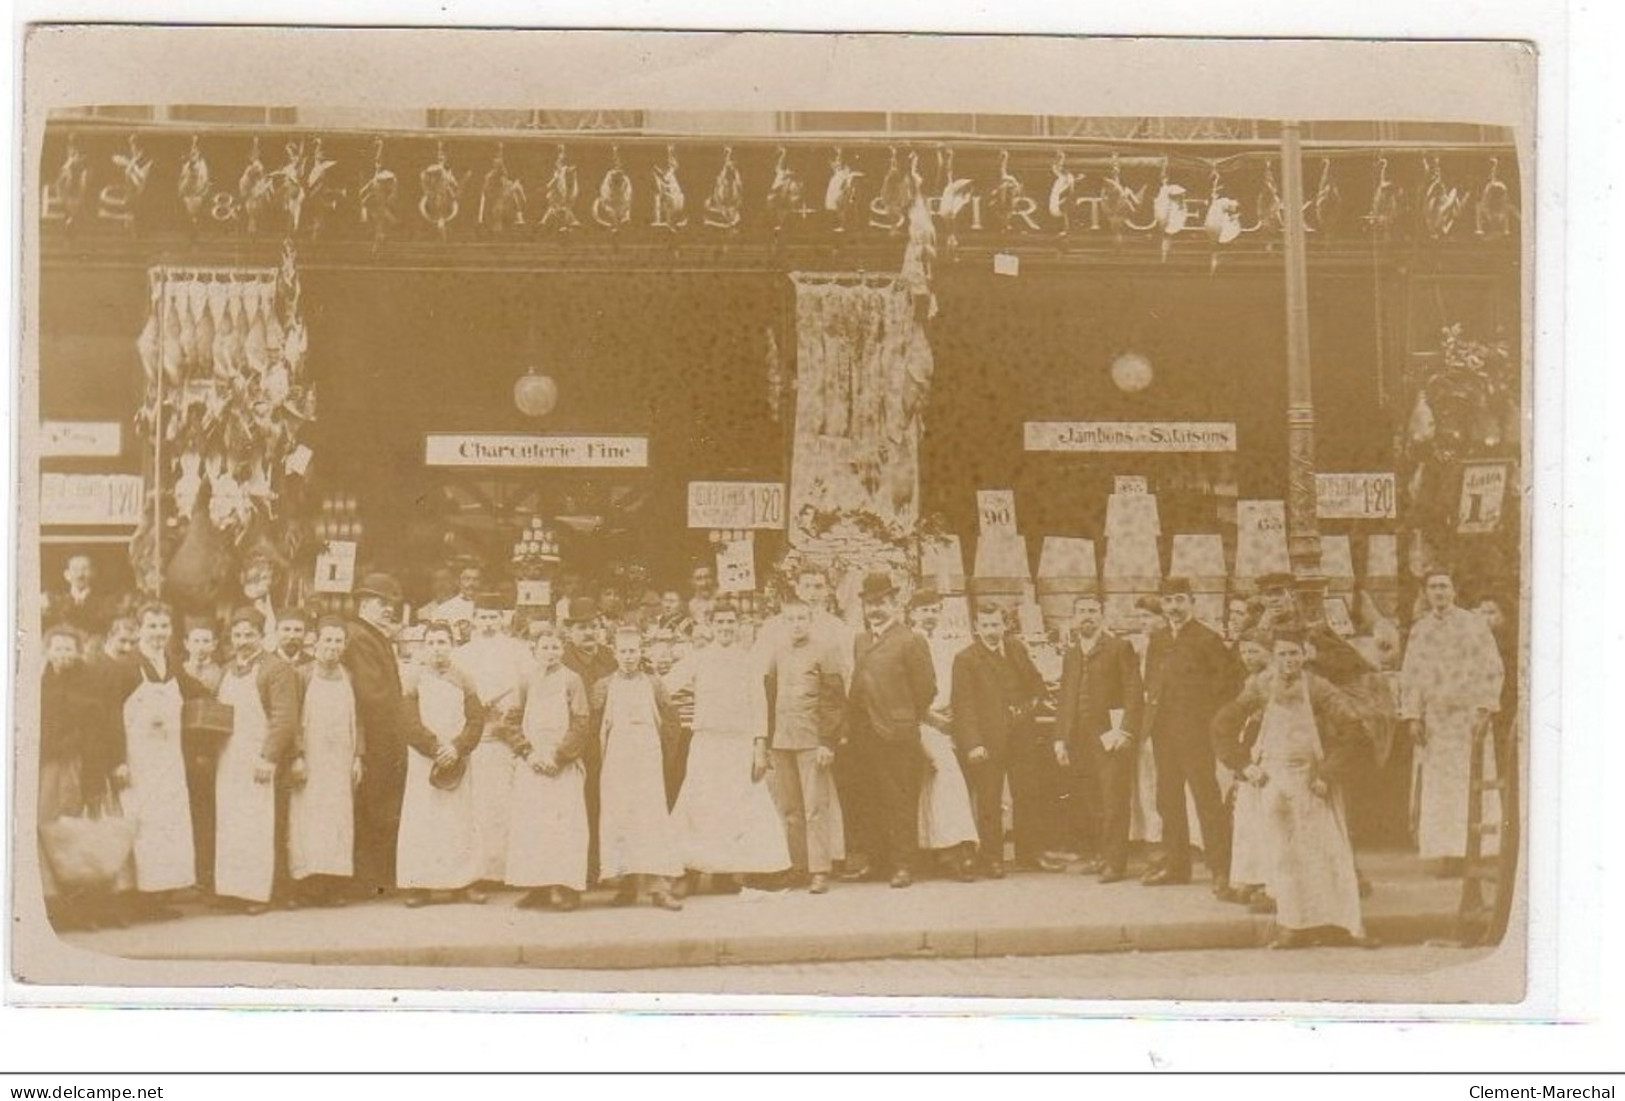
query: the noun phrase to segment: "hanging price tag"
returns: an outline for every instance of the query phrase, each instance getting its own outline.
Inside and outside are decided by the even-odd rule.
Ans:
[[[323,593],[351,593],[355,582],[358,545],[354,541],[328,541],[316,560],[314,590]]]
[[[745,532],[745,538],[720,543],[717,553],[718,592],[750,592],[756,589],[754,543],[753,533]]]
[[[982,534],[1004,533],[1015,534],[1017,527],[1016,522],[1014,489],[979,490],[977,494],[980,529]]]

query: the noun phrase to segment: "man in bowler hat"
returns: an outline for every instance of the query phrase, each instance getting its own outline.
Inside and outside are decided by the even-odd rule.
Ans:
[[[404,596],[400,583],[388,573],[370,573],[357,586],[357,617],[348,624],[348,639],[342,659],[351,676],[358,720],[366,735],[362,776],[355,798],[355,869],[358,886],[366,894],[377,895],[395,887],[397,843],[406,773],[406,746],[419,725],[415,710],[406,707],[394,643]]]
[[[1163,862],[1141,880],[1149,886],[1189,883],[1191,876],[1191,851],[1185,791],[1189,786],[1201,825],[1203,845],[1216,896],[1229,896],[1230,822],[1217,785],[1215,757],[1208,731],[1216,711],[1234,697],[1240,686],[1239,669],[1218,635],[1195,619],[1189,579],[1174,577],[1165,581],[1160,592],[1167,626],[1157,630],[1149,641],[1146,661],[1144,727],[1152,742],[1157,772],[1157,809],[1163,823]]]
[[[891,887],[910,887],[917,850],[917,815],[924,757],[919,726],[927,719],[937,688],[928,643],[902,621],[897,587],[888,573],[878,572],[865,576],[860,592],[867,629],[854,642],[854,668],[848,703],[852,745],[866,764],[877,805],[877,854],[891,870]]]

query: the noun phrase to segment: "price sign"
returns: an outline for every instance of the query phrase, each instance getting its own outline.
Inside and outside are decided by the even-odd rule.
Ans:
[[[979,490],[977,494],[980,530],[983,534],[1000,533],[1016,534],[1015,491],[1008,489],[997,490]]]
[[[351,593],[355,582],[358,546],[356,542],[334,540],[327,543],[316,559],[314,591],[324,593]]]
[[[744,539],[731,540],[720,544],[717,553],[718,592],[750,592],[756,589],[754,540],[748,531]]]
[[[1396,493],[1395,474],[1390,473],[1342,473],[1316,474],[1317,517],[1323,519],[1393,519],[1396,515]]]
[[[1114,478],[1114,493],[1128,495],[1136,494],[1143,495],[1149,492],[1147,479],[1143,476],[1119,475]]]
[[[1507,463],[1468,464],[1464,468],[1458,518],[1458,532],[1462,534],[1481,534],[1493,532],[1499,528],[1505,499],[1509,467]]]
[[[782,530],[785,526],[785,486],[781,483],[732,482],[689,482],[688,487],[688,525],[691,529],[734,530]]]
[[[525,607],[545,607],[552,604],[552,582],[545,579],[522,579],[517,582],[516,604]]]
[[[138,475],[110,474],[74,474],[46,473],[41,475],[40,523],[67,525],[134,525],[140,522],[145,498],[142,478]]]

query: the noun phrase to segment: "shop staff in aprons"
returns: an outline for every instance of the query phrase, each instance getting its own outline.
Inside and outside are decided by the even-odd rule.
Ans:
[[[761,666],[739,640],[740,612],[726,597],[718,602],[713,613],[714,642],[666,677],[665,688],[691,690],[695,701],[693,738],[689,748],[686,777],[671,815],[691,887],[697,886],[699,873],[712,874],[714,888],[726,891],[737,883],[737,875],[764,875],[787,871],[791,864],[783,824],[766,779],[770,763],[766,689]]]
[[[472,638],[453,652],[452,663],[473,681],[483,709],[481,740],[470,761],[480,856],[479,878],[485,885],[494,886],[504,882],[509,826],[509,805],[516,764],[514,746],[520,741],[520,688],[533,663],[528,645],[504,633],[504,600],[495,593],[482,593],[476,596]]]
[[[640,880],[647,881],[651,903],[663,909],[680,910],[683,904],[671,894],[671,880],[685,871],[666,800],[663,757],[674,731],[676,716],[662,682],[642,670],[642,641],[636,629],[622,628],[613,639],[618,670],[592,688],[593,712],[598,716],[601,768],[600,858],[602,878],[622,881],[616,905],[635,904]]]
[[[365,576],[357,589],[358,618],[348,624],[348,641],[342,659],[351,676],[360,724],[367,733],[362,778],[356,798],[355,870],[357,885],[363,897],[378,897],[395,886],[395,863],[406,767],[407,730],[419,728],[416,712],[404,706],[400,669],[393,644],[404,596],[399,582],[389,574],[376,573]]]
[[[354,874],[354,792],[362,777],[365,742],[351,677],[341,663],[348,635],[345,623],[337,618],[324,618],[317,624],[313,662],[299,670],[303,685],[300,749],[291,767],[288,848],[289,873],[297,885],[300,900],[318,905],[343,905],[340,887]]]
[[[483,904],[488,896],[474,884],[479,875],[478,835],[468,759],[479,742],[484,712],[472,681],[451,662],[454,628],[441,621],[428,625],[424,637],[425,662],[411,672],[406,700],[421,724],[411,733],[397,851],[398,886],[408,891],[407,906],[425,905],[437,890],[453,892],[453,898]]]
[[[528,909],[555,908],[568,911],[577,909],[587,882],[588,829],[585,796],[585,769],[581,759],[589,728],[590,703],[580,675],[562,664],[563,644],[554,626],[545,624],[535,640],[536,666],[521,684],[522,738],[518,748],[519,760],[512,778],[505,866],[508,885],[529,889],[518,905]]]
[[[597,619],[598,611],[596,601],[589,597],[571,597],[568,602],[565,621],[569,634],[562,661],[564,665],[577,673],[590,695],[599,681],[614,673],[617,667],[616,659],[602,643]],[[598,740],[595,736],[589,738],[582,757],[587,776],[585,793],[589,824],[589,882],[595,882],[599,876],[599,770],[600,764]]]
[[[263,912],[271,898],[276,866],[276,797],[274,783],[280,765],[297,740],[300,706],[299,676],[289,664],[264,650],[260,612],[247,606],[232,614],[228,631],[234,657],[222,676],[217,698],[233,708],[233,730],[221,750],[216,772],[216,804],[215,894],[253,915]]]
[[[134,888],[145,898],[137,908],[144,917],[158,919],[177,917],[178,913],[164,904],[166,894],[194,886],[196,879],[194,837],[181,740],[182,700],[207,693],[170,659],[167,650],[173,634],[173,614],[166,605],[152,603],[139,610],[137,648],[132,664],[118,667],[115,698],[124,736],[122,757],[113,771],[114,784],[124,789],[121,800],[124,813],[138,822],[133,857]]]

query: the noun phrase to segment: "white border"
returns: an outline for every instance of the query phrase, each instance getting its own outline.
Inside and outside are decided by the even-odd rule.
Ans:
[[[1413,1067],[1617,1066],[1606,1025],[1618,1008],[1604,992],[1618,973],[1616,950],[1603,937],[1620,908],[1599,872],[1611,851],[1602,840],[1624,837],[1601,763],[1609,727],[1599,691],[1609,672],[1607,614],[1557,618],[1556,596],[1596,595],[1608,537],[1618,535],[1617,487],[1602,451],[1616,408],[1598,399],[1604,258],[1597,227],[1616,229],[1603,202],[1610,146],[1597,129],[1609,116],[1613,16],[1578,10],[1572,32],[1555,0],[1482,2],[1470,8],[1372,0],[1356,4],[1248,3],[1192,17],[1180,4],[1143,1],[1088,16],[1093,31],[1519,36],[1535,39],[1541,50],[1537,360],[1567,368],[1561,383],[1543,372],[1536,405],[1535,586],[1543,596],[1533,636],[1537,673],[1562,676],[1562,789],[1533,793],[1564,808],[1563,845],[1550,829],[1532,830],[1532,930],[1557,928],[1559,983],[1544,992],[1551,1017],[1593,1023],[1581,1028],[1311,1026],[1281,1023],[1162,1025],[1150,1040],[1132,1023],[1091,1025],[1086,1042],[1073,1022],[1048,1020],[890,1022],[817,1020],[607,1017],[543,1021],[531,1016],[435,1018],[433,1051],[392,1044],[390,1018],[338,1019],[305,1014],[243,1017],[225,1011],[187,1016],[4,1011],[5,1061],[14,1066],[102,1065],[174,1068],[180,1058],[208,1067],[332,1064],[348,1055],[361,1065],[536,1067],[538,1036],[589,1036],[591,1042],[557,1049],[556,1066],[654,1065],[776,1067],[890,1065],[884,1044],[873,1039],[845,1047],[859,1034],[903,1043],[904,1065],[978,1068],[1268,1066],[1273,1069],[1372,1068],[1407,1059]],[[903,0],[891,5],[827,3],[791,14],[761,5],[555,4],[546,15],[557,24],[798,26],[1067,31],[1085,22],[1062,9],[1023,3],[953,15]],[[133,9],[179,19],[218,19],[220,4],[23,4],[19,16],[134,17]],[[535,20],[531,4],[392,4],[391,19],[402,22]],[[244,3],[230,9],[236,19],[364,19],[357,4]],[[1537,697],[1533,734],[1538,763],[1556,763],[1557,701]],[[1564,255],[1565,216],[1588,231],[1572,255]],[[1572,131],[1564,129],[1568,97],[1580,79]],[[1565,343],[1585,353],[1565,360]],[[424,1001],[403,993],[402,1006]]]

